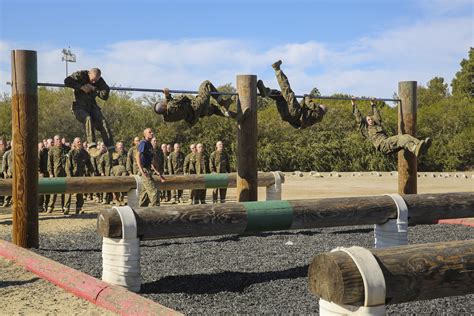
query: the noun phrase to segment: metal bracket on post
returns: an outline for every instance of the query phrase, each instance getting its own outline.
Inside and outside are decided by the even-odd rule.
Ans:
[[[271,173],[273,174],[275,179],[275,183],[269,186],[267,186],[266,191],[266,200],[281,200],[282,196],[282,182],[284,182],[284,176],[283,178],[281,172],[277,171]]]
[[[121,219],[122,225],[122,239],[103,238],[102,256],[103,260],[103,267],[102,280],[108,283],[122,286],[134,292],[139,292],[141,286],[140,265],[140,241],[137,237],[137,225],[135,215],[132,209],[127,205],[122,207],[114,207]]]
[[[131,207],[132,208],[137,208],[139,207],[139,203],[140,195],[142,188],[142,181],[141,176],[137,175],[132,176],[135,178],[136,184],[136,188],[134,189],[130,189],[127,193],[127,205]]]
[[[397,207],[397,219],[389,219],[386,223],[382,224],[376,224],[374,227],[375,244],[375,248],[382,248],[394,246],[404,245],[408,245],[408,208],[403,198],[398,194],[386,194],[391,197],[395,203]]]
[[[339,251],[347,253],[352,259],[358,268],[363,280],[365,297],[364,306],[339,305],[322,299],[319,300],[320,311],[320,315],[324,316],[347,315],[353,315],[380,316],[385,315],[386,285],[382,270],[373,254],[368,250],[362,247],[355,246],[348,248],[336,248],[330,252]]]

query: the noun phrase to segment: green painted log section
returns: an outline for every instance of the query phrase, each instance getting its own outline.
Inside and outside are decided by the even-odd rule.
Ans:
[[[382,270],[386,284],[386,304],[391,304],[453,296],[465,295],[474,293],[474,240],[421,244],[380,249],[372,249],[371,251],[376,258]],[[362,306],[364,301],[364,286],[360,272],[348,254],[340,251],[324,253],[315,256],[309,268],[308,278],[310,291],[315,295],[329,301],[339,304]]]
[[[40,194],[53,193],[84,193],[107,192],[125,192],[136,188],[136,182],[134,177],[126,176],[121,177],[83,177],[61,178],[40,178],[38,190]],[[161,189],[166,190],[172,190],[218,188],[234,188],[237,186],[236,179],[236,173],[228,174],[185,175],[166,175],[166,182],[159,184]],[[258,186],[265,187],[275,184],[275,179],[273,173],[269,172],[263,172],[258,174]],[[10,196],[12,187],[12,179],[0,179],[0,196]],[[280,174],[284,182],[284,176],[280,173]]]
[[[292,229],[302,229],[359,225],[380,224],[397,217],[397,209],[395,204],[389,196],[363,196],[365,197],[328,198],[305,200],[275,201],[267,201],[202,205],[156,207],[143,208],[135,210],[137,221],[137,232],[141,239],[162,239],[183,237],[239,234],[251,231],[258,231]],[[419,224],[431,224],[440,219],[474,217],[474,191],[465,193],[452,193],[409,195],[403,196],[409,209],[409,221],[410,225]],[[113,209],[108,209],[100,212],[98,218],[97,231],[100,236],[112,238],[120,238],[122,233],[122,225],[118,213]]]

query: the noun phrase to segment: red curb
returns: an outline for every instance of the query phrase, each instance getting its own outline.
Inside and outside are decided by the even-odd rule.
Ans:
[[[474,227],[474,218],[465,218],[461,219],[446,219],[440,220],[439,219],[438,224],[451,224],[462,225],[472,227]]]
[[[15,262],[17,264],[79,297],[87,300],[97,305],[122,315],[182,315],[182,314],[169,308],[129,291],[122,287],[106,283],[86,274],[44,257],[26,249],[17,246],[4,240],[0,240],[0,255]]]

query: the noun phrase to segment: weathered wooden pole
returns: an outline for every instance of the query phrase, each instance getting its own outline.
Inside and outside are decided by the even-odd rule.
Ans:
[[[398,94],[400,99],[398,115],[398,134],[409,134],[414,137],[416,137],[417,104],[417,81],[404,81],[399,83],[399,90]],[[411,152],[407,150],[401,150],[398,154],[398,194],[417,194],[417,157]]]
[[[135,210],[135,215],[137,222],[137,235],[143,239],[161,239],[185,237],[209,236],[255,232],[345,226],[380,224],[386,223],[390,219],[398,218],[397,207],[390,196],[365,196],[363,197],[333,198],[325,198],[308,200],[272,201],[266,201],[204,205],[172,206],[164,208],[149,207]],[[403,197],[409,210],[409,224],[431,224],[440,219],[474,217],[474,191],[464,193],[451,193],[408,195]],[[122,223],[119,215],[114,208],[101,211],[98,217],[97,231],[102,237],[113,238],[122,238]]]
[[[38,194],[69,193],[84,193],[107,192],[126,192],[132,189],[136,189],[137,184],[134,177],[126,176],[118,177],[68,177],[46,178],[40,178],[38,184]],[[236,181],[237,177],[236,173],[230,173],[226,174],[181,175],[167,175],[165,183],[159,183],[160,189],[167,190],[202,189],[219,188],[235,188],[237,185]],[[258,173],[258,187],[268,187],[275,184],[275,177],[273,173],[269,172]],[[0,179],[0,196],[8,196],[12,195],[12,185],[13,181],[10,179]],[[282,179],[284,183],[284,176],[280,175]]]
[[[37,66],[37,51],[19,50],[13,50],[11,55],[12,59],[12,130],[13,176],[12,195],[13,205],[12,238],[14,244],[26,248],[39,247],[38,212],[38,122]]]
[[[386,283],[386,304],[391,304],[469,294],[474,293],[474,240],[411,245],[370,250],[380,265]],[[358,268],[349,255],[341,251],[317,254],[310,265],[308,274],[310,291],[317,296],[327,301],[339,304],[360,306],[364,304],[364,283]]]
[[[237,201],[258,201],[257,174],[257,90],[256,86],[257,78],[255,75],[237,75],[237,90],[242,111],[246,112],[244,120],[238,125],[237,130]]]

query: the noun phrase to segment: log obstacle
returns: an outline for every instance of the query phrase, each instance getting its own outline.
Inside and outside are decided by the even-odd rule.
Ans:
[[[122,176],[118,177],[69,177],[47,178],[39,178],[38,185],[38,194],[69,193],[84,193],[107,192],[126,192],[137,188],[137,182],[135,177],[127,176]],[[166,190],[202,189],[221,188],[234,188],[237,186],[236,173],[230,173],[228,174],[181,175],[166,175],[166,182],[162,183],[158,182],[161,190]],[[284,183],[284,175],[280,172],[263,172],[258,174],[258,186],[270,188],[279,182]],[[0,179],[0,196],[7,196],[11,195],[12,189],[12,179]]]
[[[392,198],[388,196],[367,196],[365,197],[328,198],[305,200],[275,201],[267,201],[184,206],[172,206],[165,208],[150,207],[134,210],[137,223],[137,235],[142,240],[221,235],[266,231],[300,229],[377,224],[383,224],[390,220],[398,218],[398,209]],[[403,197],[409,210],[408,221],[409,225],[424,224],[432,224],[440,219],[474,217],[474,191],[465,193],[452,193],[409,195]],[[108,238],[122,238],[122,223],[116,208],[100,211],[98,218],[97,232],[100,236]]]
[[[381,282],[385,288],[385,293],[379,301],[380,305],[400,303],[452,296],[474,294],[474,239],[472,240],[423,244],[368,250],[368,257],[374,256],[381,273]],[[314,257],[310,265],[308,274],[310,291],[315,295],[321,298],[320,307],[331,305],[331,302],[341,308],[353,311],[361,306],[372,307],[365,302],[372,299],[365,293],[378,294],[371,291],[368,287],[371,283],[363,279],[364,272],[359,266],[358,257],[354,258],[344,249],[336,248],[331,252],[319,254]],[[325,314],[321,311],[321,315]]]
[[[99,214],[97,222],[97,233],[103,237],[103,280],[110,283],[124,286],[133,291],[140,291],[140,240],[150,240],[189,237],[211,236],[268,231],[375,224],[376,237],[383,239],[382,246],[386,247],[401,241],[407,243],[407,224],[431,224],[440,219],[474,217],[474,192],[470,193],[460,193],[408,195],[403,199],[399,196],[378,196],[286,201],[265,201],[159,208],[153,207],[134,210],[128,206],[102,210]],[[392,226],[404,228],[400,230],[391,230]],[[394,225],[385,226],[392,221]],[[404,206],[405,212],[400,211]]]

